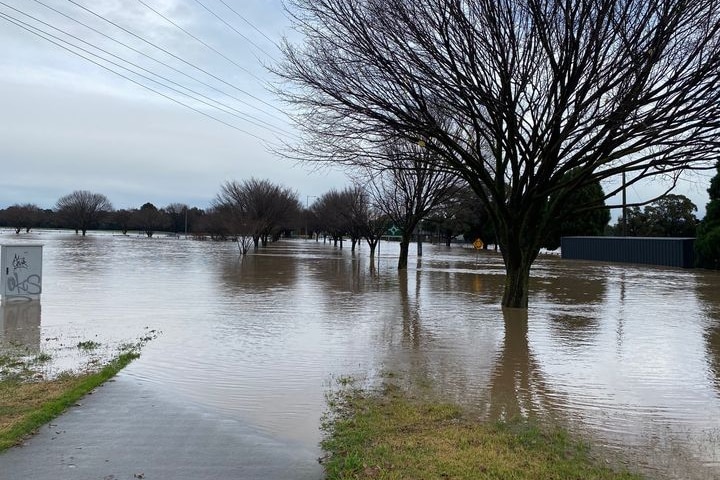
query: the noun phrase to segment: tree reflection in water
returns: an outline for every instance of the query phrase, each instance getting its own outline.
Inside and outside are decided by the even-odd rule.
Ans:
[[[707,323],[704,334],[706,343],[708,361],[710,369],[714,376],[714,382],[718,397],[720,397],[720,275],[715,272],[704,272],[698,275],[697,290],[699,299],[703,302],[703,307],[706,313]]]
[[[503,309],[505,331],[503,344],[496,358],[496,363],[491,379],[487,409],[487,414],[490,419],[509,420],[520,417],[529,418],[537,417],[542,411],[546,413],[549,409],[549,397],[539,364],[531,352],[528,339],[528,311],[523,309]]]

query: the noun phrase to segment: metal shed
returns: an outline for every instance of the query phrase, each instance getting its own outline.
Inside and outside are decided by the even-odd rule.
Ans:
[[[646,264],[687,268],[694,268],[694,238],[635,237],[562,237],[561,242],[561,250],[562,258],[569,259]]]

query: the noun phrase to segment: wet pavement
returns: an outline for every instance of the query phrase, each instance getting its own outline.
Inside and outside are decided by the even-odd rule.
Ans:
[[[0,479],[5,480],[85,480],[168,479],[177,480],[244,479],[310,480],[322,478],[322,468],[314,457],[315,451],[298,445],[283,443],[236,421],[211,414],[189,404],[172,401],[155,392],[152,387],[122,373],[84,398],[63,415],[44,427],[23,445],[0,454]]]

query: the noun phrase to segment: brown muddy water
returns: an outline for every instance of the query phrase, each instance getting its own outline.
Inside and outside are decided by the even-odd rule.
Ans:
[[[502,260],[492,252],[477,254],[470,249],[424,245],[422,260],[411,254],[409,271],[399,275],[395,268],[397,245],[383,242],[377,264],[371,267],[365,245],[356,254],[319,242],[303,240],[282,241],[241,260],[235,244],[97,234],[82,238],[66,232],[42,232],[21,236],[0,234],[0,244],[37,242],[44,245],[43,292],[40,302],[5,302],[0,311],[0,348],[21,344],[53,353],[48,374],[93,360],[92,354],[73,347],[80,341],[94,340],[108,350],[157,329],[163,333],[145,347],[141,358],[121,373],[156,389],[171,400],[194,405],[212,414],[241,421],[266,434],[309,451],[309,464],[319,455],[319,420],[325,408],[325,395],[336,377],[351,376],[375,383],[387,372],[432,389],[446,400],[462,403],[481,418],[510,418],[521,414],[557,424],[583,437],[611,457],[654,478],[720,478],[720,275],[713,272],[564,261],[552,256],[541,258],[534,268],[529,311],[502,311],[499,307],[503,278]]]

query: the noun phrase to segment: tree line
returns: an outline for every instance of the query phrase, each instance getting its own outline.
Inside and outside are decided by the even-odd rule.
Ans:
[[[204,210],[177,202],[160,209],[148,202],[135,209],[114,209],[106,195],[82,190],[75,191],[60,198],[53,209],[41,209],[33,204],[15,204],[0,211],[0,226],[11,227],[18,233],[36,228],[68,228],[83,236],[91,229],[113,230],[122,232],[137,231],[151,238],[156,232],[191,235],[195,238],[236,241],[241,254],[246,254],[286,235],[303,235],[318,239],[323,236],[342,248],[344,239],[349,239],[353,252],[360,241],[366,241],[373,259],[380,238],[391,236],[400,242],[399,269],[407,268],[410,241],[416,238],[420,255],[423,238],[428,238],[447,245],[460,236],[465,241],[482,240],[485,249],[492,245],[497,249],[499,242],[490,213],[490,209],[468,184],[444,170],[430,168],[416,151],[392,167],[379,172],[368,170],[362,178],[356,176],[353,185],[342,189],[331,189],[304,206],[295,191],[267,180],[253,178],[242,181],[227,181],[221,187],[210,208]],[[669,194],[645,206],[628,208],[615,226],[609,226],[610,214],[608,207],[578,214],[578,205],[604,201],[604,191],[598,182],[576,189],[566,199],[553,227],[548,230],[540,245],[548,249],[558,249],[561,236],[597,236],[602,235],[692,237],[698,229],[698,251],[699,265],[711,268],[720,268],[720,207],[720,161],[717,174],[711,181],[708,214],[702,223],[694,216],[697,207],[685,196]]]
[[[148,202],[138,208],[115,210],[107,197],[101,194],[80,190],[59,198],[54,209],[42,209],[33,204],[15,204],[0,211],[0,226],[13,228],[17,234],[36,228],[57,228],[72,229],[84,236],[89,229],[115,230],[125,233],[136,231],[151,237],[157,232],[180,234],[186,233],[201,238],[237,241],[242,254],[288,234],[324,237],[341,246],[344,238],[349,239],[353,252],[359,241],[366,240],[372,256],[381,237],[393,236],[402,244],[398,268],[407,267],[407,252],[410,241],[419,237],[448,245],[460,236],[467,243],[479,238],[487,248],[499,244],[487,207],[469,186],[454,176],[427,168],[413,157],[408,157],[402,168],[389,169],[381,173],[372,172],[345,189],[331,189],[303,206],[296,192],[267,180],[253,178],[243,181],[229,181],[222,185],[210,208],[202,209],[175,202],[160,208]],[[644,207],[629,207],[615,226],[609,226],[609,209],[597,209],[582,215],[569,213],[579,204],[602,199],[604,193],[599,183],[577,190],[569,198],[555,225],[544,239],[543,246],[551,250],[559,247],[561,235],[599,235],[693,237],[700,223],[694,215],[697,208],[686,196],[668,195]],[[715,213],[717,177],[708,191],[714,196],[708,207],[710,224]]]

